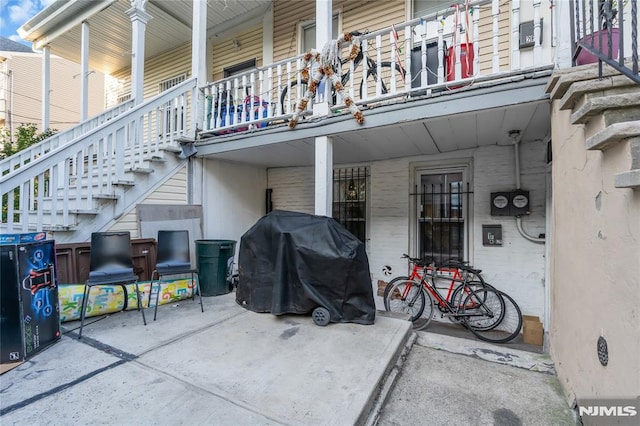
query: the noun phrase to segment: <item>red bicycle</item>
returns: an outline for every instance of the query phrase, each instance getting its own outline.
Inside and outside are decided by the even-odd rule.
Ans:
[[[522,324],[520,309],[512,298],[484,281],[480,270],[472,268],[463,262],[450,261],[440,266],[425,263],[421,259],[411,258],[407,254],[403,255],[413,265],[410,276],[394,278],[385,288],[384,301],[386,310],[410,315],[415,329],[420,330],[426,328],[433,318],[436,306],[443,317],[449,318],[452,322],[460,324],[467,328],[480,339],[496,343],[503,343],[511,340],[519,334]],[[440,293],[440,289],[447,289],[446,297]],[[443,280],[447,285],[442,285]]]

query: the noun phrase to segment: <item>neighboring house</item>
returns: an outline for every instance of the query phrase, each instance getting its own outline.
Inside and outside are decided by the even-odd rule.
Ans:
[[[619,105],[617,97],[571,117],[565,108],[588,108],[593,102],[580,97],[585,85],[596,84],[595,68],[571,70],[574,39],[568,23],[575,19],[568,2],[478,0],[451,7],[450,1],[435,2],[414,0],[367,1],[349,0],[306,2],[259,0],[241,2],[186,0],[168,2],[139,0],[58,1],[25,24],[19,31],[38,47],[111,75],[115,84],[108,90],[110,105],[129,99],[138,106],[101,126],[88,126],[85,137],[57,150],[50,162],[24,163],[2,179],[4,196],[40,200],[35,209],[25,200],[23,208],[11,211],[5,229],[45,229],[59,241],[85,241],[97,230],[124,229],[139,237],[136,204],[202,204],[204,237],[240,240],[242,234],[270,209],[293,210],[335,217],[366,243],[374,286],[391,266],[394,276],[407,271],[402,253],[439,260],[461,258],[482,269],[488,281],[513,296],[525,314],[541,317],[546,331],[546,347],[554,358],[568,401],[638,395],[640,323],[637,313],[640,237],[638,121],[635,113],[609,114],[606,109],[637,108],[638,83],[619,83],[632,95]],[[319,102],[298,117],[304,86],[301,82],[303,53],[351,30],[365,32],[360,39],[370,64],[346,62],[341,70],[351,76],[335,106]],[[58,183],[58,194],[31,188],[26,182],[48,172]],[[613,352],[606,368],[599,363],[595,345],[602,334]],[[359,125],[348,109],[352,98],[365,120]],[[615,134],[603,144],[588,141],[602,132]],[[343,59],[356,52],[346,45],[340,51]],[[585,144],[594,149],[616,146],[602,153],[585,151]],[[570,84],[572,76],[584,84],[582,89]],[[585,164],[598,169],[584,177]],[[295,128],[286,124],[293,117],[300,118]],[[630,7],[618,15],[630,17]]]
[[[37,125],[39,133],[45,130],[42,125],[43,119],[43,58],[41,53],[34,52],[31,48],[0,36],[0,126],[13,132],[20,125],[31,123]],[[50,59],[50,102],[49,129],[63,130],[77,125],[81,120],[81,90],[80,67],[76,63],[53,55]],[[95,116],[105,109],[104,73],[93,71],[89,77],[90,85],[88,92],[88,117]]]

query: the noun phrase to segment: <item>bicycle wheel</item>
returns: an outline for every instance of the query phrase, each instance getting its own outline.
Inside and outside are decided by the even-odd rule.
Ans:
[[[291,105],[291,113],[295,113],[295,104],[300,101],[296,98],[296,94],[295,87],[298,83],[297,79],[290,82],[290,86],[285,86],[282,90],[280,98],[280,102],[283,115],[289,112],[287,108],[289,99],[288,98],[289,87],[292,91],[292,97],[291,101],[293,101],[294,105]],[[302,95],[303,97],[307,90],[307,86],[306,82],[302,82]]]
[[[470,295],[472,291],[479,290],[485,288],[489,288],[494,289],[494,287],[484,282],[473,280],[475,281],[469,281],[463,284],[456,287],[451,296],[449,302],[454,308],[461,309],[463,305],[463,301]]]
[[[413,323],[413,329],[417,331],[426,329],[432,320],[434,316],[435,308],[433,299],[431,295],[423,288],[422,293],[425,294],[425,306],[423,312]]]
[[[486,287],[492,288],[491,286],[483,282],[477,281],[470,281],[455,288],[449,300],[450,305],[452,306],[454,312],[460,312],[467,298],[473,291],[480,290]],[[446,316],[450,321],[457,324],[463,323],[463,317],[459,316]],[[474,298],[469,299],[470,305],[466,307],[471,309],[474,305]],[[486,296],[486,294],[480,294],[479,292],[478,297]]]
[[[289,99],[287,95],[289,90],[289,86],[285,86],[282,90],[280,98],[280,102],[283,114],[288,113],[287,107]],[[301,100],[297,98],[297,94],[294,88],[297,86],[298,82],[297,80],[293,80],[290,85],[292,92],[292,98],[291,100],[293,104],[291,107],[291,113],[294,113],[297,103]],[[307,82],[301,82],[302,86],[301,97],[305,96],[307,89]],[[335,106],[336,101],[336,97],[335,90],[331,87],[332,102]],[[315,93],[311,99],[316,99]]]
[[[386,286],[384,290],[383,297],[385,308],[388,312],[389,308],[387,305],[388,299],[387,301],[387,296],[396,282],[401,281],[408,281],[410,277],[406,276],[400,276],[392,279]]]
[[[488,303],[495,299],[496,294],[502,302],[502,313],[500,321],[491,327],[481,328],[470,326],[469,329],[475,336],[482,340],[493,343],[505,343],[510,341],[519,335],[522,325],[522,317],[520,309],[516,302],[507,294],[498,290],[492,289],[486,289],[485,291],[495,294],[488,297]]]
[[[376,95],[376,87],[379,80],[381,87],[381,94],[389,93],[392,89],[392,77],[395,82],[395,90],[397,91],[404,90],[404,71],[399,64],[395,63],[395,75],[392,76],[393,67],[391,62],[380,62],[380,76],[376,67],[373,62],[367,72],[367,76],[366,80],[362,80],[360,84],[360,97],[362,100],[365,90],[368,98]]]
[[[405,314],[409,314],[412,322],[420,318],[425,308],[426,298],[423,290],[421,284],[415,281],[407,280],[398,280],[391,288],[385,299],[385,307],[387,311]],[[430,302],[431,310],[433,307]]]

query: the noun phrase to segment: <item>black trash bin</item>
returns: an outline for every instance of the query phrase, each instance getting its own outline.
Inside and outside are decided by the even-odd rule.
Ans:
[[[203,296],[215,296],[229,293],[232,289],[231,280],[232,269],[236,242],[235,240],[203,240],[195,240],[196,250],[196,262],[198,270],[200,289]]]

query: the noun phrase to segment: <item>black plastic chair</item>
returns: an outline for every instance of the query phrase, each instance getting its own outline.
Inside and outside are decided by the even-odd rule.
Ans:
[[[153,289],[154,276],[157,276],[158,284],[158,290],[156,294],[156,298],[154,316],[154,322],[156,319],[159,300],[161,278],[165,276],[191,274],[191,279],[194,286],[191,300],[195,300],[196,288],[200,298],[201,311],[204,312],[202,297],[199,286],[199,279],[194,279],[198,274],[198,270],[191,266],[189,233],[185,230],[159,230],[157,241],[157,257],[155,269],[151,275],[152,280],[151,284]]]
[[[134,272],[129,232],[94,232],[91,237],[90,266],[89,278],[86,283],[84,293],[81,315],[81,322],[78,339],[81,339],[89,295],[92,287],[103,285],[121,285],[124,291],[126,308],[127,293],[125,285],[134,282],[136,290],[138,309],[142,314],[144,325],[146,325],[146,319],[141,303],[141,298],[138,283],[138,277]]]

